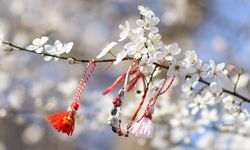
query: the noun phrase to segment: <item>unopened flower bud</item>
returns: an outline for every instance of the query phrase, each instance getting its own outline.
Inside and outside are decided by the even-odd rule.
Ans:
[[[232,65],[227,65],[227,67],[226,67],[229,72],[234,72],[236,69],[236,67]]]
[[[67,60],[68,63],[71,64],[75,64],[75,60],[73,58],[69,57]]]

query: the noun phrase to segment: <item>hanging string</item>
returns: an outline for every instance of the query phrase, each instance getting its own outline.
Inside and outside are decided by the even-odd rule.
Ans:
[[[85,66],[85,70],[84,71],[81,79],[79,83],[79,86],[78,86],[74,101],[74,102],[71,104],[76,103],[79,105],[79,101],[82,94],[85,89],[87,83],[90,78],[96,67],[96,63],[94,59],[92,60]]]
[[[74,101],[71,104],[67,111],[63,112],[58,112],[52,115],[48,116],[49,123],[59,132],[61,132],[65,133],[70,136],[72,135],[75,127],[75,115],[80,105],[79,103],[80,97],[85,89],[86,85],[90,78],[96,66],[96,63],[94,59],[87,64],[84,71],[78,87],[76,93]]]

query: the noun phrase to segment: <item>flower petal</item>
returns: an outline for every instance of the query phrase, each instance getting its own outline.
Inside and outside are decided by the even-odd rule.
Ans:
[[[125,51],[124,50],[122,51],[121,52],[117,54],[116,61],[115,60],[114,64],[117,64],[121,62],[126,56],[127,55]]]
[[[40,42],[41,45],[43,45],[47,42],[49,38],[46,36],[42,36]]]
[[[98,58],[98,59],[102,57],[108,53],[114,46],[118,44],[119,43],[113,42],[111,42],[111,43],[105,46],[101,52],[96,58]]]
[[[25,48],[28,50],[34,50],[38,48],[38,46],[34,45],[30,45]]]
[[[68,53],[71,51],[71,50],[73,46],[73,42],[68,42],[70,43],[65,43],[63,47],[63,48],[67,54]]]
[[[38,53],[42,53],[43,49],[43,47],[40,47],[36,49],[35,52]]]

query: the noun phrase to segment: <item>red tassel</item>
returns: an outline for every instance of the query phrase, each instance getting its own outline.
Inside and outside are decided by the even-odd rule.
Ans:
[[[73,133],[75,126],[75,116],[77,109],[78,111],[79,106],[80,102],[79,104],[80,97],[85,89],[86,87],[86,85],[95,69],[96,65],[95,60],[91,60],[86,66],[81,79],[76,93],[75,98],[68,110],[69,111],[63,112],[59,112],[52,115],[48,116],[49,123],[59,132],[65,133],[69,136],[71,136]]]
[[[68,111],[66,112],[59,112],[55,114],[48,116],[48,120],[50,121],[49,123],[59,132],[65,133],[69,136],[71,136],[73,133],[75,125],[75,120],[74,113],[72,112],[68,112]]]

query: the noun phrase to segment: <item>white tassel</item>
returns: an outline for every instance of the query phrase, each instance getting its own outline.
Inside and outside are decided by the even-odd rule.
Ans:
[[[153,130],[153,124],[150,118],[146,117],[143,117],[143,118],[134,124],[130,129],[130,133],[131,133],[140,138],[152,138]]]

